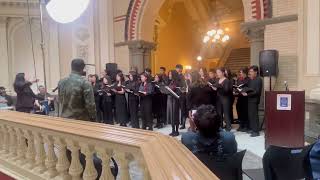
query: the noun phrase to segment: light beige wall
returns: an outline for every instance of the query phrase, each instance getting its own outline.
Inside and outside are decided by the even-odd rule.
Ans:
[[[116,45],[115,48],[115,63],[119,64],[118,65],[118,68],[124,71],[124,72],[128,72],[129,70],[129,51],[128,46],[125,42],[125,23],[126,23],[125,19],[121,18],[123,20],[119,20],[119,19],[120,18],[114,20],[114,41]],[[115,18],[123,16],[127,14],[128,8],[130,1],[131,0],[113,0],[113,10],[114,16]]]
[[[88,73],[100,73],[104,68],[106,63],[113,62],[115,58],[114,41],[113,2],[119,2],[121,1],[103,0],[96,0],[91,2],[88,8],[85,12],[79,19],[72,23],[66,24],[58,24],[45,14],[44,16],[45,22],[45,34],[44,32],[45,42],[46,70],[48,89],[55,88],[60,79],[67,76],[71,71],[70,63],[73,58],[83,58],[87,63],[95,65],[87,67]],[[5,86],[11,90],[15,74],[19,72],[25,72],[28,77],[34,78],[34,74],[35,70],[33,66],[33,61],[27,11],[26,5],[22,3],[8,2],[1,3],[0,8],[0,33],[0,52],[1,76],[0,85]],[[32,21],[32,30],[33,34],[37,76],[40,80],[39,84],[44,84],[43,68],[40,45],[39,13],[38,6],[32,5],[30,13]],[[122,8],[127,9],[126,4]],[[32,88],[36,91],[36,85]],[[124,25],[123,28],[118,28],[124,31]]]
[[[298,89],[298,42],[298,21],[289,22],[277,24],[267,25],[265,31],[265,49],[275,49],[279,51],[279,74],[276,85],[276,89],[283,90],[284,86],[284,81],[287,81],[289,85],[289,88],[293,90]],[[273,0],[273,17],[279,17],[289,15],[298,14],[298,0]]]

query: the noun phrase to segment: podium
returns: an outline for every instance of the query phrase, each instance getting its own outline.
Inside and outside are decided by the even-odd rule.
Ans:
[[[304,130],[305,108],[305,91],[267,91],[265,95],[265,108],[266,136],[265,134],[266,143],[265,141],[266,148],[272,145],[286,147],[300,147],[304,146]]]

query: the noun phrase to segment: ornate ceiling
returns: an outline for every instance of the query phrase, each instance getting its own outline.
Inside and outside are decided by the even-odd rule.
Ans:
[[[173,6],[177,3],[183,3],[187,12],[191,19],[199,27],[206,27],[214,21],[215,15],[221,23],[233,21],[241,21],[244,19],[243,8],[242,0],[216,0],[216,4],[214,0],[167,0],[165,4],[167,10],[167,14],[160,14],[158,20],[160,22],[164,23],[170,19],[170,15],[172,11]]]

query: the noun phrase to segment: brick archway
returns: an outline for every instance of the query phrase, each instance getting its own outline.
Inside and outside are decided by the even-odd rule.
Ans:
[[[143,40],[147,41],[152,42],[153,30],[155,20],[161,7],[165,0],[130,0],[130,2],[127,13],[125,31],[125,41],[139,40]],[[244,17],[246,22],[260,20],[266,18],[273,16],[271,10],[272,8],[271,4],[272,0],[242,0],[244,9]]]

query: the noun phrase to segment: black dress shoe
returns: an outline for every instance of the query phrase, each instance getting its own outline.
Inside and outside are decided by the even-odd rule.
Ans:
[[[251,130],[247,129],[249,130],[245,131],[249,134],[251,134],[255,131]]]
[[[175,131],[173,137],[179,136],[179,132],[176,131],[176,133]]]
[[[253,132],[253,134],[252,132],[250,136],[252,137],[256,137],[260,136],[259,132]]]
[[[178,129],[186,129],[186,127],[184,126],[182,126]]]
[[[247,132],[249,130],[247,128],[243,128],[241,127],[237,129],[237,131],[242,132]]]
[[[174,137],[175,132],[172,132],[168,135]]]

